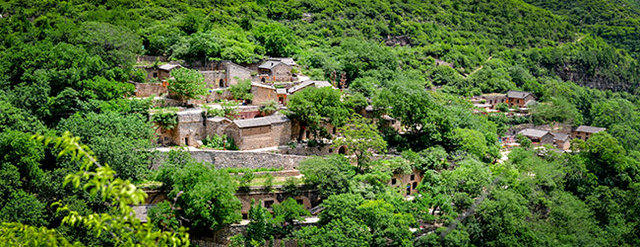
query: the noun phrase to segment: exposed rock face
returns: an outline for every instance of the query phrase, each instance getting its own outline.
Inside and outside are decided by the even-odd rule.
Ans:
[[[592,75],[572,66],[567,65],[563,67],[556,67],[555,70],[556,74],[560,76],[563,80],[568,81],[572,81],[581,86],[586,86],[592,88],[603,90],[622,91],[628,91],[633,89],[634,84],[628,81],[624,80],[614,80],[614,78],[607,77],[603,75],[599,75],[596,71],[595,75]]]

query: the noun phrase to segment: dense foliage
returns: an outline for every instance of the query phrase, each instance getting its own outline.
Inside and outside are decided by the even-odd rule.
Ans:
[[[141,81],[141,71],[134,68],[137,55],[165,56],[191,66],[224,59],[247,65],[268,57],[291,56],[301,65],[301,73],[317,80],[346,79],[338,91],[329,87],[305,89],[289,97],[287,115],[302,125],[299,137],[307,130],[315,142],[331,141],[331,127],[339,128],[350,153],[356,153],[359,170],[344,156],[313,157],[299,165],[306,183],[317,188],[323,201],[319,225],[296,230],[290,226],[307,214],[292,199],[274,208],[273,215],[260,206],[252,207],[247,245],[268,243],[272,237],[295,239],[308,246],[460,246],[565,245],[640,246],[640,62],[640,4],[633,0],[525,1],[510,0],[400,1],[279,0],[271,1],[192,0],[144,1],[31,1],[11,0],[0,3],[0,221],[0,239],[32,245],[39,241],[63,245],[70,243],[97,246],[185,243],[182,225],[199,235],[240,220],[236,183],[228,174],[182,157],[169,157],[160,172],[149,173],[154,124],[167,130],[176,124],[175,113],[149,114],[152,99],[130,99],[134,86],[129,81]],[[500,161],[499,136],[508,134],[510,126],[522,123],[588,125],[608,128],[585,141],[574,140],[571,154],[537,150],[528,139],[518,138],[521,145]],[[503,93],[509,90],[531,91],[538,100],[529,117],[515,117],[503,113],[475,114],[464,97],[486,93]],[[147,179],[160,180],[171,198],[150,211],[151,224],[142,224],[131,217],[129,204],[140,203],[144,196],[127,181],[141,182]],[[174,69],[169,85],[175,96],[184,101],[208,94],[201,74],[187,69]],[[68,130],[94,151],[57,157],[64,147],[45,147],[30,137],[34,134],[61,135]],[[414,200],[404,200],[403,190],[388,186],[393,175],[417,169],[423,177]],[[235,117],[234,103],[224,103],[222,109],[206,111],[208,115]],[[250,101],[250,82],[233,88],[235,98]],[[372,123],[349,118],[364,111],[372,114]],[[390,118],[401,122],[400,131],[384,126]],[[220,138],[210,141],[215,148],[233,146]],[[372,152],[397,154],[401,157],[375,157]],[[86,158],[95,163],[105,166],[88,168]],[[104,225],[106,217],[112,217],[114,225]],[[67,205],[59,213],[53,205]],[[276,111],[269,104],[263,112]]]

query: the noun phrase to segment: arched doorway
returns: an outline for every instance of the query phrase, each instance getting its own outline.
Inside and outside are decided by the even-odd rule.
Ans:
[[[346,154],[346,150],[345,146],[341,146],[339,149],[338,153],[341,154]]]
[[[221,88],[225,87],[224,80],[225,79],[220,79],[219,82],[219,87]]]

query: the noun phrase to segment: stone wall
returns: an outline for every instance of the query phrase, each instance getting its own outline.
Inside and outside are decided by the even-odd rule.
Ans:
[[[138,97],[148,97],[153,95],[158,96],[159,96],[168,92],[168,89],[161,84],[163,83],[132,83],[135,87],[135,96]]]
[[[240,81],[245,80],[251,80],[252,78],[251,74],[252,72],[253,71],[237,64],[229,62],[226,66],[226,75],[227,75],[226,79],[228,83],[227,87],[228,86],[237,84],[240,79]]]
[[[271,69],[271,74],[273,77],[273,81],[291,81],[293,80],[292,73],[291,74],[292,67],[282,63],[280,63]]]
[[[200,162],[204,162],[213,164],[215,168],[250,168],[254,169],[259,168],[280,168],[286,170],[296,169],[299,165],[300,162],[307,158],[304,156],[290,155],[262,152],[240,151],[214,150],[190,150],[189,152],[193,158]],[[157,169],[164,159],[164,153],[169,151],[166,149],[160,149],[160,154],[157,159],[153,160],[152,169]]]
[[[265,102],[272,101],[277,101],[277,96],[275,88],[270,88],[267,86],[257,85],[253,84],[251,88],[251,92],[253,96],[252,104],[257,105],[259,105]]]
[[[207,84],[210,89],[215,89],[223,87],[227,86],[226,85],[226,75],[224,71],[212,70],[210,71],[200,71],[200,73],[204,76],[204,80]]]

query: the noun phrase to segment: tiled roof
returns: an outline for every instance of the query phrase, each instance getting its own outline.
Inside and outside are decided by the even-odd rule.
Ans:
[[[182,67],[181,65],[177,64],[165,64],[158,67],[161,70],[169,71],[173,69],[178,67]]]
[[[550,132],[542,130],[534,129],[524,129],[517,133],[529,137],[533,137],[540,138]]]
[[[524,99],[525,98],[529,95],[531,95],[531,93],[522,91],[516,91],[512,90],[507,92],[507,97],[512,98]]]
[[[597,127],[581,125],[582,126],[577,127],[575,131],[578,132],[596,133],[601,131],[605,131],[607,129],[605,128]]]
[[[290,121],[286,116],[282,115],[271,115],[273,116],[264,117],[249,119],[235,120],[234,123],[240,128],[249,128],[254,127],[265,126],[273,124],[281,123],[285,122]]]
[[[554,140],[558,140],[565,141],[569,138],[569,135],[568,134],[558,133],[550,132],[550,134],[554,136]]]
[[[270,58],[269,60],[273,61],[277,61],[285,64],[291,66],[293,66],[297,65],[295,61],[291,58]]]
[[[252,83],[252,86],[260,87],[270,89],[274,89],[276,88],[272,86],[259,83]]]
[[[316,81],[308,80],[306,81],[305,81],[300,84],[293,87],[288,90],[289,93],[292,94],[309,86],[313,85],[317,88],[328,87],[332,87],[332,84],[327,81]]]
[[[277,65],[281,63],[278,61],[267,61],[262,64],[258,66],[258,68],[263,69],[271,69]]]

